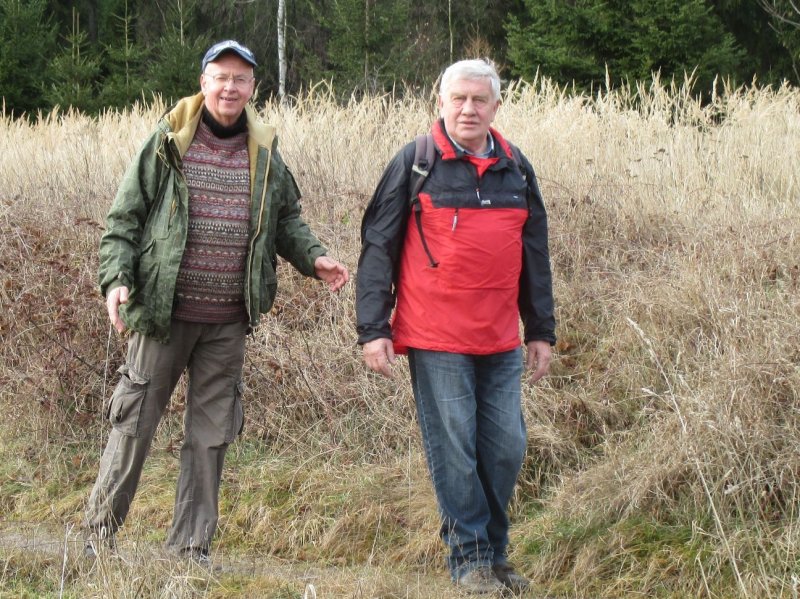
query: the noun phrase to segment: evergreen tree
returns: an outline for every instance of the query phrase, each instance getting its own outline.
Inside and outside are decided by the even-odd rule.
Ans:
[[[509,46],[508,56],[515,74],[531,79],[539,72],[564,83],[575,82],[578,86],[587,87],[596,81],[602,81],[604,74],[604,62],[609,58],[603,55],[619,43],[614,32],[611,17],[604,4],[595,0],[578,0],[572,4],[555,1],[525,0],[526,12],[522,18],[513,15],[509,17],[507,27]]]
[[[395,81],[402,79],[411,58],[406,28],[409,12],[409,0],[396,0],[392,2],[379,2],[375,0],[337,0],[331,4],[324,21],[331,33],[327,47],[327,74],[339,90],[356,89],[373,92],[391,88]]]
[[[154,50],[155,55],[159,57],[157,61],[153,61],[152,69],[148,71],[148,76],[146,80],[145,90],[160,96],[169,104],[185,96],[199,92],[199,80],[202,58],[210,43],[205,35],[198,35],[189,39],[182,39],[176,28],[171,28],[158,42]]]
[[[417,58],[416,62],[417,74],[423,76],[420,82],[429,86],[451,62],[467,58],[491,58],[497,61],[505,55],[505,37],[503,29],[504,20],[511,12],[516,0],[473,0],[466,2],[448,0],[444,2],[415,5],[407,35],[409,45],[414,47],[413,51]]]
[[[99,103],[101,107],[110,108],[123,108],[142,98],[146,100],[150,99],[145,91],[144,67],[147,59],[147,53],[135,42],[134,35],[136,15],[129,11],[128,1],[124,0],[121,15],[112,15],[116,22],[115,41],[105,44],[105,54],[106,58],[103,64],[105,76],[99,96]]]
[[[785,70],[791,69],[791,80],[796,83],[800,80],[800,4],[795,0],[758,0],[758,5],[769,18],[769,26],[774,32],[778,42],[785,51],[784,57],[791,66]]]
[[[0,0],[0,96],[7,112],[16,116],[50,107],[41,93],[46,79],[48,58],[52,53],[55,45],[56,31],[45,14],[46,4],[44,0]]]
[[[168,26],[155,45],[153,54],[155,59],[147,73],[146,90],[161,96],[165,102],[170,103],[198,91],[202,57],[210,45],[213,32],[199,32],[195,26],[196,6],[192,4],[187,4],[182,0],[175,0],[167,9],[163,16]]]
[[[509,57],[517,74],[530,78],[538,71],[565,83],[575,83],[584,88],[604,82],[606,67],[614,82],[650,79],[653,72],[660,72],[661,77],[682,79],[685,73],[694,73],[699,89],[707,88],[716,75],[736,76],[743,54],[730,33],[726,32],[722,23],[703,0],[578,0],[568,3],[545,0],[526,0],[526,21],[513,17],[508,20]]]
[[[286,92],[290,95],[323,79],[333,81],[335,92],[344,98],[356,91],[430,89],[449,61],[486,55],[496,61],[502,76],[521,76],[531,79],[538,71],[566,84],[574,82],[582,88],[605,84],[607,68],[613,82],[647,80],[658,70],[663,78],[683,78],[685,72],[695,72],[696,90],[704,91],[716,74],[733,77],[735,83],[773,83],[800,80],[800,13],[795,0],[476,0],[418,3],[410,0],[290,0],[286,2]],[[261,95],[278,92],[277,0],[160,0],[156,2],[141,0],[0,0],[0,91],[8,111],[18,114],[50,109],[55,102],[93,112],[107,106],[122,107],[156,92],[171,101],[197,90],[201,56],[212,42],[233,37],[251,47],[260,63],[255,72]],[[72,31],[74,13],[80,19],[80,29]],[[59,38],[56,32],[73,32]]]
[[[330,32],[324,24],[324,3],[313,0],[293,0],[287,7],[288,14],[287,49],[287,85],[289,93],[309,86],[328,78],[329,74],[326,69],[328,43],[331,36]]]
[[[92,54],[87,42],[88,34],[80,28],[80,20],[77,12],[73,10],[73,20],[71,32],[66,38],[67,44],[65,48],[54,57],[49,66],[50,76],[50,85],[45,91],[45,98],[52,106],[71,107],[85,111],[95,111],[98,107],[96,101],[97,83],[100,70],[100,59]]]
[[[631,11],[626,2],[616,2],[616,11],[620,21],[630,14],[630,45],[628,55],[617,62],[622,75],[630,79],[645,80],[654,72],[660,72],[664,76],[682,79],[684,74],[693,72],[699,89],[707,90],[716,76],[735,77],[739,72],[738,67],[744,55],[732,35],[724,30],[723,25],[704,0],[650,0],[646,2],[633,3]]]

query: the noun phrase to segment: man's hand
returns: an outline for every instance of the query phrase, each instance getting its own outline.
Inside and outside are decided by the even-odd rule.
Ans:
[[[119,315],[119,306],[128,302],[129,289],[125,286],[120,286],[111,290],[107,295],[106,302],[109,318],[112,324],[119,334],[124,332],[126,327]]]
[[[530,383],[535,383],[548,373],[551,360],[551,348],[549,342],[545,341],[532,341],[527,344],[527,368],[532,371],[530,378]]]
[[[347,268],[335,260],[327,256],[321,256],[316,259],[314,264],[317,277],[328,283],[330,291],[335,292],[339,291],[349,280],[349,274]]]
[[[388,378],[392,378],[392,373],[391,368],[395,362],[395,355],[392,340],[387,338],[380,338],[368,342],[363,345],[363,357],[366,364],[370,369]]]

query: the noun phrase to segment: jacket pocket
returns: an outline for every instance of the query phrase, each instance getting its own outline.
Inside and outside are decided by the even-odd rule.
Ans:
[[[122,376],[110,400],[107,413],[108,420],[114,428],[124,435],[135,437],[139,436],[139,422],[143,404],[149,384],[149,380],[136,373],[127,363],[118,370]]]
[[[146,305],[152,309],[160,299],[157,293],[157,286],[160,267],[160,257],[157,252],[164,249],[158,250],[158,242],[152,239],[145,247],[140,255],[135,275],[135,283],[133,291],[134,295],[132,299]]]
[[[518,289],[522,257],[522,229],[527,213],[520,209],[489,208],[461,210],[449,218],[444,208],[435,211],[439,217],[444,216],[454,224],[443,231],[438,230],[437,258],[440,262],[438,275],[445,286],[452,289],[488,290],[493,289]]]
[[[234,387],[234,398],[231,415],[227,432],[225,438],[225,444],[231,444],[239,434],[240,435],[243,429],[244,419],[242,399],[244,384],[240,379]]]
[[[277,291],[277,279],[275,271],[269,258],[262,260],[261,271],[261,283],[259,291],[260,295],[259,300],[259,312],[263,314],[268,312],[272,307]]]

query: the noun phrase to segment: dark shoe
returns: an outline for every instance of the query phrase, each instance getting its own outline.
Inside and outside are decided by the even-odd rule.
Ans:
[[[97,551],[95,546],[95,542],[87,540],[84,545],[84,557],[87,559],[95,559],[97,556]]]
[[[456,585],[465,592],[476,594],[482,594],[493,593],[501,591],[505,588],[488,566],[480,566],[465,573],[456,581]]]
[[[193,549],[190,553],[189,558],[192,562],[205,569],[211,569],[212,565],[211,559],[209,554],[207,550],[201,549]]]
[[[194,547],[182,549],[176,553],[180,558],[189,562],[206,570],[212,571],[212,562],[207,548]]]
[[[506,588],[515,594],[519,594],[527,591],[530,587],[530,581],[516,572],[513,566],[507,563],[503,564],[496,564],[492,566],[492,571],[496,577],[502,584]]]
[[[95,559],[101,554],[116,554],[117,548],[115,535],[107,532],[105,528],[98,531],[91,531],[86,537],[84,543],[84,557],[88,559]]]

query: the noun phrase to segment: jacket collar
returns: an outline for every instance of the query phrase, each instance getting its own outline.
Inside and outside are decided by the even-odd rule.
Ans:
[[[202,92],[198,94],[181,99],[164,117],[169,129],[167,136],[175,142],[180,156],[183,157],[188,149],[193,139],[201,118],[204,99]],[[248,104],[245,108],[247,117],[248,139],[248,148],[252,163],[259,147],[271,149],[275,136],[275,127],[261,122],[252,106]]]
[[[460,159],[468,155],[466,152],[455,144],[446,131],[444,124],[443,119],[439,119],[432,126],[431,133],[437,147],[440,151],[444,160]],[[512,154],[510,146],[507,140],[495,129],[490,126],[489,133],[494,141],[494,153],[496,157],[504,157],[512,159]]]

